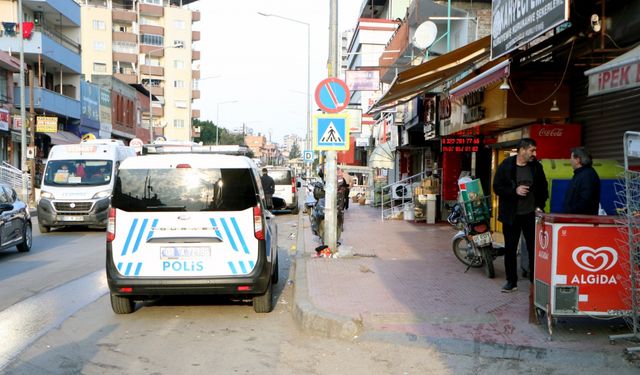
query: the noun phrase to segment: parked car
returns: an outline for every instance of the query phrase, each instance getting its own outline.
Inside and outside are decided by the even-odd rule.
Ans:
[[[16,245],[18,252],[27,252],[31,249],[32,243],[32,227],[29,209],[28,205],[19,199],[16,192],[9,186],[4,184],[0,184],[0,251]]]
[[[273,178],[275,185],[275,190],[274,197],[282,198],[286,203],[286,208],[291,210],[291,213],[296,214],[299,212],[297,190],[301,186],[300,182],[297,182],[290,167],[271,166],[267,166],[268,174]]]

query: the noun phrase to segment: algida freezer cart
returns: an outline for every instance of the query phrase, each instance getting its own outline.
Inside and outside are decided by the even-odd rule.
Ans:
[[[622,316],[631,309],[629,253],[621,244],[626,241],[613,216],[570,215],[566,214],[539,214],[536,219],[535,271],[534,278],[534,301],[539,318],[545,314],[550,336],[555,318],[559,316],[582,316],[605,317]]]

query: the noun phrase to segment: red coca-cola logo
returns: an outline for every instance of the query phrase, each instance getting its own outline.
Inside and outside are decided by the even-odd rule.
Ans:
[[[562,137],[563,135],[563,128],[558,127],[554,128],[542,127],[544,128],[539,129],[538,134],[539,136],[546,137]]]

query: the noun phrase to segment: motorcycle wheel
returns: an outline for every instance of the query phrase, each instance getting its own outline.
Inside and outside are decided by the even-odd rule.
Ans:
[[[457,259],[464,264],[471,267],[478,268],[483,265],[483,259],[480,257],[468,258],[468,250],[469,246],[473,246],[471,242],[467,239],[462,237],[458,237],[453,242],[453,252]]]
[[[485,275],[489,278],[494,278],[495,276],[495,271],[493,261],[492,251],[490,247],[481,248],[483,259]]]

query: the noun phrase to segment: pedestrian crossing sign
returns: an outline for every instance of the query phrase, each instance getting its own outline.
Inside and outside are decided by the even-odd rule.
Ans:
[[[319,114],[314,115],[313,138],[313,150],[348,150],[350,145],[349,135],[348,114]]]

